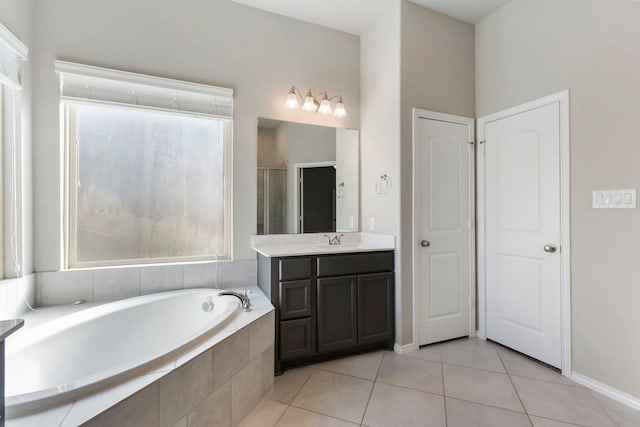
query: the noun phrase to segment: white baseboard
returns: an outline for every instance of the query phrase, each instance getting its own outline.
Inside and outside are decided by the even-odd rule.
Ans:
[[[640,410],[640,399],[617,389],[575,372],[572,372],[570,379],[591,389],[603,395],[637,410]]]
[[[399,354],[404,354],[412,352],[418,350],[418,347],[416,346],[412,343],[404,345],[400,345],[396,342],[394,345],[394,352],[398,353]]]

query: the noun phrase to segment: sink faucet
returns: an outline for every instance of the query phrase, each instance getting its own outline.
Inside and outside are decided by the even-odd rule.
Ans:
[[[233,291],[226,291],[218,293],[218,296],[233,296],[238,298],[241,302],[242,308],[244,312],[252,311],[251,310],[251,303],[249,298],[247,294],[247,290],[245,289],[244,293],[241,293]]]
[[[337,233],[333,238],[328,235],[323,235],[328,239],[327,244],[330,245],[340,245],[341,243],[341,237],[345,236],[344,235],[344,234],[337,235]]]

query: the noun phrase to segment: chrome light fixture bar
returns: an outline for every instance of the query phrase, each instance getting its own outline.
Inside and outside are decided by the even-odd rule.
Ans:
[[[318,113],[328,115],[332,114],[337,117],[346,117],[347,113],[341,95],[329,97],[327,92],[320,92],[320,102],[313,96],[311,90],[309,89],[304,97],[303,97],[301,92],[294,86],[292,85],[285,102],[285,107],[291,109],[296,109],[300,108],[305,111]],[[335,98],[337,101],[333,109],[331,103]],[[303,106],[299,106],[301,102]]]

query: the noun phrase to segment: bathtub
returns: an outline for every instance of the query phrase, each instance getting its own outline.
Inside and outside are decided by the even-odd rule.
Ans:
[[[30,327],[6,341],[6,410],[8,416],[21,415],[73,400],[81,396],[107,387],[152,370],[171,360],[224,327],[241,308],[235,297],[219,297],[216,289],[192,289],[152,294],[105,304],[76,312]]]

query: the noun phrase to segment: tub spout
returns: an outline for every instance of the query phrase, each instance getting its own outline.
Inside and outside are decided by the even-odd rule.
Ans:
[[[245,294],[233,291],[227,291],[221,292],[217,295],[222,296],[234,296],[238,298],[241,302],[243,311],[246,312],[251,311],[250,307],[251,303],[246,291],[246,289],[244,293]]]

